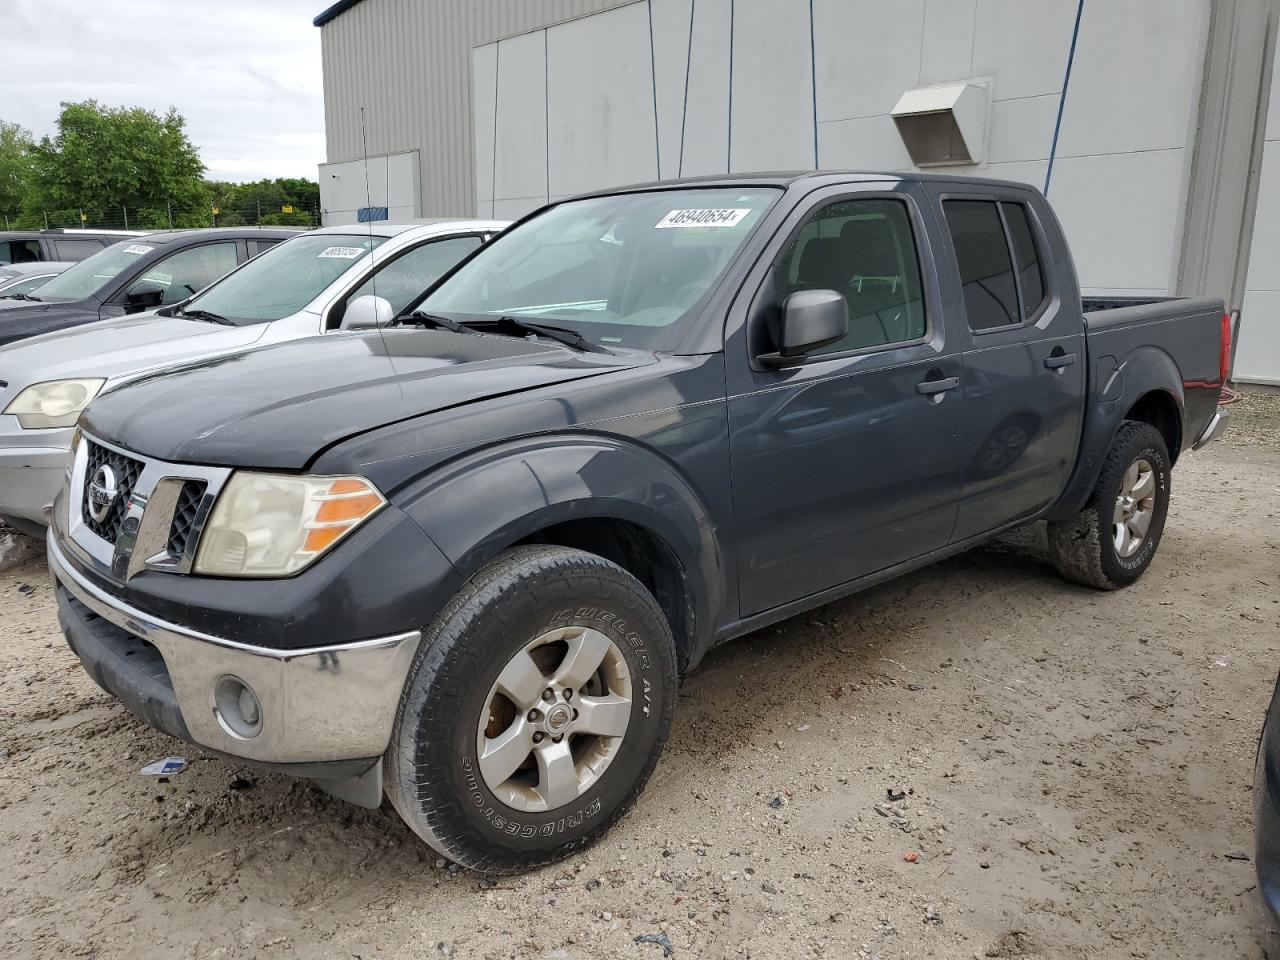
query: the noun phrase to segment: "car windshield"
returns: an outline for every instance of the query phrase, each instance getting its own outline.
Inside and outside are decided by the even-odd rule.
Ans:
[[[302,235],[277,244],[213,285],[183,306],[184,311],[207,311],[240,326],[273,321],[299,312],[330,284],[386,239],[379,236],[325,233]]]
[[[596,344],[658,350],[674,348],[696,303],[713,287],[756,224],[781,193],[773,189],[718,188],[697,190],[669,190],[605,196],[562,203],[498,237],[416,307],[420,311],[472,323],[501,316],[525,317],[543,324],[569,327]]]
[[[155,250],[156,246],[140,240],[125,240],[112,245],[70,267],[58,276],[47,282],[40,288],[39,300],[64,301],[85,299],[96,294],[127,270],[141,258]]]

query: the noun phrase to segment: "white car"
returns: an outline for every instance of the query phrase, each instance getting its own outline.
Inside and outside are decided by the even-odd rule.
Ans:
[[[46,281],[58,275],[74,264],[70,262],[48,261],[36,261],[19,263],[0,265],[0,299],[9,298],[18,298],[36,289]]]
[[[106,320],[22,340],[0,349],[0,521],[37,536],[43,536],[47,513],[63,480],[75,425],[83,409],[99,392],[156,370],[278,342],[383,323],[457,263],[508,224],[490,220],[443,220],[408,225],[353,225],[312,230],[274,246],[183,303],[157,311]]]

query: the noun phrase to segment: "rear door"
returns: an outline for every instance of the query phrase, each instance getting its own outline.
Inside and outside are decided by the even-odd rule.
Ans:
[[[960,467],[961,397],[958,388],[960,346],[946,326],[933,270],[920,268],[932,261],[916,188],[890,192],[870,184],[862,190],[851,184],[814,193],[793,212],[747,283],[746,336],[731,337],[727,349],[731,467],[742,616],[749,616],[946,546],[955,520]],[[811,355],[802,365],[779,370],[764,368],[753,358],[776,347],[768,336],[788,293],[827,288],[843,294],[850,308],[847,337]]]
[[[1075,463],[1082,418],[1085,365],[1082,318],[1077,300],[1064,300],[1064,285],[1058,282],[1070,263],[1050,261],[1048,236],[1025,192],[992,190],[989,184],[930,184],[936,210],[953,254],[938,261],[961,294],[952,307],[964,321],[958,325],[963,344],[963,423],[967,455],[961,479],[960,504],[953,540],[962,541],[1047,508],[1062,490]]]

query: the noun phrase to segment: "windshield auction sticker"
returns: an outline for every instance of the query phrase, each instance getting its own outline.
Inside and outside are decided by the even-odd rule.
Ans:
[[[690,209],[674,210],[665,215],[654,228],[726,227],[736,226],[751,211],[748,209],[734,208],[726,209]]]
[[[361,247],[339,246],[332,246],[326,248],[317,254],[317,258],[355,259],[362,255],[364,251]]]
[[[124,248],[124,252],[130,254],[140,255],[148,253],[155,249],[153,246],[145,244],[129,244]]]

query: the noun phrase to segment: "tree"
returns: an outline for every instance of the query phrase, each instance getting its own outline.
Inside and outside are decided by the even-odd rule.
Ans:
[[[117,222],[128,207],[130,226],[166,227],[171,209],[175,225],[207,225],[209,221],[202,176],[205,169],[197,151],[186,135],[184,119],[172,107],[164,116],[142,108],[109,108],[91,99],[80,103],[64,103],[57,122],[58,132],[54,138],[44,137],[34,151],[34,177],[26,208],[46,210],[59,219],[82,211],[93,222]]]
[[[34,141],[30,132],[17,124],[0,120],[0,214],[13,217],[19,213],[32,176]]]
[[[266,225],[311,225],[319,204],[318,184],[314,181],[295,178],[276,178],[235,185],[224,207],[224,214],[240,218],[240,222],[259,223]],[[283,207],[293,207],[292,212],[285,213]],[[230,223],[226,218],[221,223]]]

